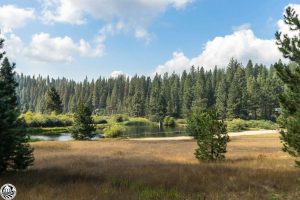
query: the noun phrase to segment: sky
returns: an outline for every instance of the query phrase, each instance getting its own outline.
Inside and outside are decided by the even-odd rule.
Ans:
[[[300,15],[300,1],[270,0],[254,0],[248,1],[232,0],[76,0],[0,0],[0,23],[1,37],[5,39],[5,49],[10,60],[16,63],[16,72],[31,75],[38,75],[54,77],[64,77],[75,80],[83,80],[86,76],[90,79],[101,76],[110,77],[115,77],[121,74],[132,76],[136,74],[152,76],[156,73],[180,73],[184,70],[189,70],[192,65],[202,67],[208,70],[216,67],[226,67],[230,59],[234,58],[245,65],[250,58],[253,62],[269,65],[282,58],[275,44],[274,35],[277,30],[288,33],[288,29],[282,20],[284,9],[288,6],[292,6]]]

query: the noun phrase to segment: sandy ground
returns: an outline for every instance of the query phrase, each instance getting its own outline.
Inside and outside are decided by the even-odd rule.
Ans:
[[[234,132],[230,132],[228,133],[230,137],[243,136],[255,135],[259,135],[274,134],[279,133],[279,131],[277,130],[256,130],[254,131],[250,131]],[[175,136],[173,137],[155,137],[139,138],[135,138],[129,139],[127,140],[145,141],[162,141],[167,140],[165,141],[174,140],[190,140],[194,138],[190,136]]]

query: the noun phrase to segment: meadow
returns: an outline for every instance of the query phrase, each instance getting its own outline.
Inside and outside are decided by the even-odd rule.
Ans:
[[[11,173],[4,174],[0,179],[0,185],[9,182],[16,186],[18,193],[16,199],[33,200],[73,199],[118,200],[155,200],[168,199],[172,200],[193,199],[205,200],[209,199],[218,200],[225,199],[242,200],[267,199],[271,200],[288,199],[295,200],[300,199],[300,169],[294,167],[293,158],[281,151],[281,143],[277,134],[270,135],[248,136],[233,137],[228,145],[228,151],[225,162],[202,163],[195,159],[193,154],[197,143],[193,140],[173,141],[134,141],[118,139],[106,139],[95,141],[43,142],[30,143],[35,149],[35,165],[25,172]]]

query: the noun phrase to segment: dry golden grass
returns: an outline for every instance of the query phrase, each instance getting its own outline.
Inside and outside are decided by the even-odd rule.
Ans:
[[[281,145],[277,135],[265,135],[263,136],[248,136],[236,137],[229,143],[226,161],[219,163],[200,163],[195,159],[193,154],[196,147],[196,141],[140,141],[110,140],[83,142],[41,142],[33,143],[35,150],[35,165],[26,172],[16,174],[10,173],[6,174],[0,178],[0,185],[7,182],[13,183],[17,187],[18,193],[16,199],[35,200],[100,199],[119,200],[141,199],[171,199],[232,199],[241,200],[268,199],[272,200],[281,199],[300,199],[300,169],[294,168],[293,159],[281,151]]]

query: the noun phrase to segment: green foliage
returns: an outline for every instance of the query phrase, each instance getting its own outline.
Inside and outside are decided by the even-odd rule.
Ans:
[[[0,174],[6,171],[11,170],[25,170],[28,166],[32,165],[34,160],[33,155],[33,149],[29,146],[28,142],[28,138],[26,134],[26,130],[24,126],[24,122],[18,119],[19,112],[16,91],[17,84],[14,78],[15,74],[14,69],[16,64],[10,64],[9,60],[5,57],[2,62],[0,70]],[[0,39],[0,48],[4,47],[3,46],[3,41],[4,40]],[[2,60],[4,53],[0,52],[0,60]]]
[[[31,128],[27,128],[27,133],[30,135],[53,135],[57,134],[66,133],[69,131],[69,127],[55,127],[39,128],[33,127]]]
[[[262,129],[273,130],[279,128],[278,124],[275,123],[271,121],[265,120],[244,120],[238,118],[228,121],[226,121],[228,131],[241,131],[255,129]]]
[[[124,122],[123,124],[126,126],[143,126],[151,124],[151,123],[148,119],[140,117],[135,117],[137,118],[130,118],[129,121]]]
[[[159,116],[155,115],[151,115],[148,117],[151,122],[159,122]]]
[[[78,106],[77,111],[74,115],[74,124],[72,128],[70,130],[72,134],[72,137],[77,140],[87,140],[92,138],[95,137],[96,133],[95,130],[96,130],[93,123],[92,113],[90,109],[86,106],[84,104],[80,103]]]
[[[284,124],[281,126],[285,126],[287,130],[286,131],[282,130],[281,133],[281,139],[283,143],[283,151],[288,152],[289,154],[298,158],[300,157],[300,46],[299,48],[300,40],[300,21],[297,14],[293,8],[289,7],[286,10],[284,17],[284,21],[288,27],[289,26],[290,30],[294,32],[296,36],[290,37],[286,34],[282,35],[282,33],[277,32],[276,34],[277,44],[284,57],[289,59],[294,64],[290,66],[285,65],[280,62],[275,65],[278,75],[285,85],[284,92],[280,97],[281,108],[283,117],[287,120],[281,120]],[[296,166],[300,167],[300,160],[296,161]]]
[[[187,132],[196,139],[197,139],[197,143],[198,147],[195,153],[196,158],[200,160],[207,161],[220,160],[225,158],[225,156],[227,145],[228,140],[229,142],[229,137],[227,133],[226,126],[224,122],[218,120],[217,114],[215,110],[210,110],[206,111],[198,109],[193,112],[191,116],[188,120]]]
[[[163,122],[165,126],[175,127],[176,124],[175,119],[174,117],[167,116],[164,118],[164,122]]]
[[[45,101],[45,110],[48,114],[49,113],[55,112],[55,114],[59,114],[62,113],[62,103],[60,97],[60,96],[57,91],[54,87],[50,87],[52,88],[49,88],[46,94]]]
[[[49,114],[45,114],[28,112],[24,114],[21,114],[19,118],[20,118],[24,119],[27,126],[30,127],[62,127],[71,126],[73,123],[73,114],[67,114],[61,115],[63,114],[57,115],[53,113]]]
[[[64,113],[75,112],[78,104],[81,101],[90,107],[94,114],[101,115],[110,115],[123,114],[138,117],[143,117],[148,116],[151,121],[162,122],[165,116],[171,116],[177,118],[188,117],[193,107],[201,105],[202,108],[216,107],[218,111],[219,117],[223,119],[228,118],[256,119],[275,120],[277,116],[273,109],[279,107],[279,102],[276,95],[282,93],[282,83],[277,77],[273,66],[266,66],[253,64],[250,60],[246,67],[232,59],[226,69],[220,68],[216,68],[213,70],[205,71],[203,67],[199,68],[192,67],[190,72],[183,71],[182,75],[174,74],[155,75],[153,79],[143,76],[135,76],[130,78],[122,76],[115,78],[105,78],[101,77],[94,81],[89,81],[86,79],[82,82],[77,82],[63,78],[55,79],[17,75],[16,78],[20,84],[17,90],[22,114],[28,111],[37,112],[44,112],[45,94],[49,85],[58,89]]]
[[[114,124],[116,125],[112,125],[108,127],[103,130],[104,132],[103,136],[106,138],[114,138],[119,136],[127,129],[123,126],[119,125]]]

